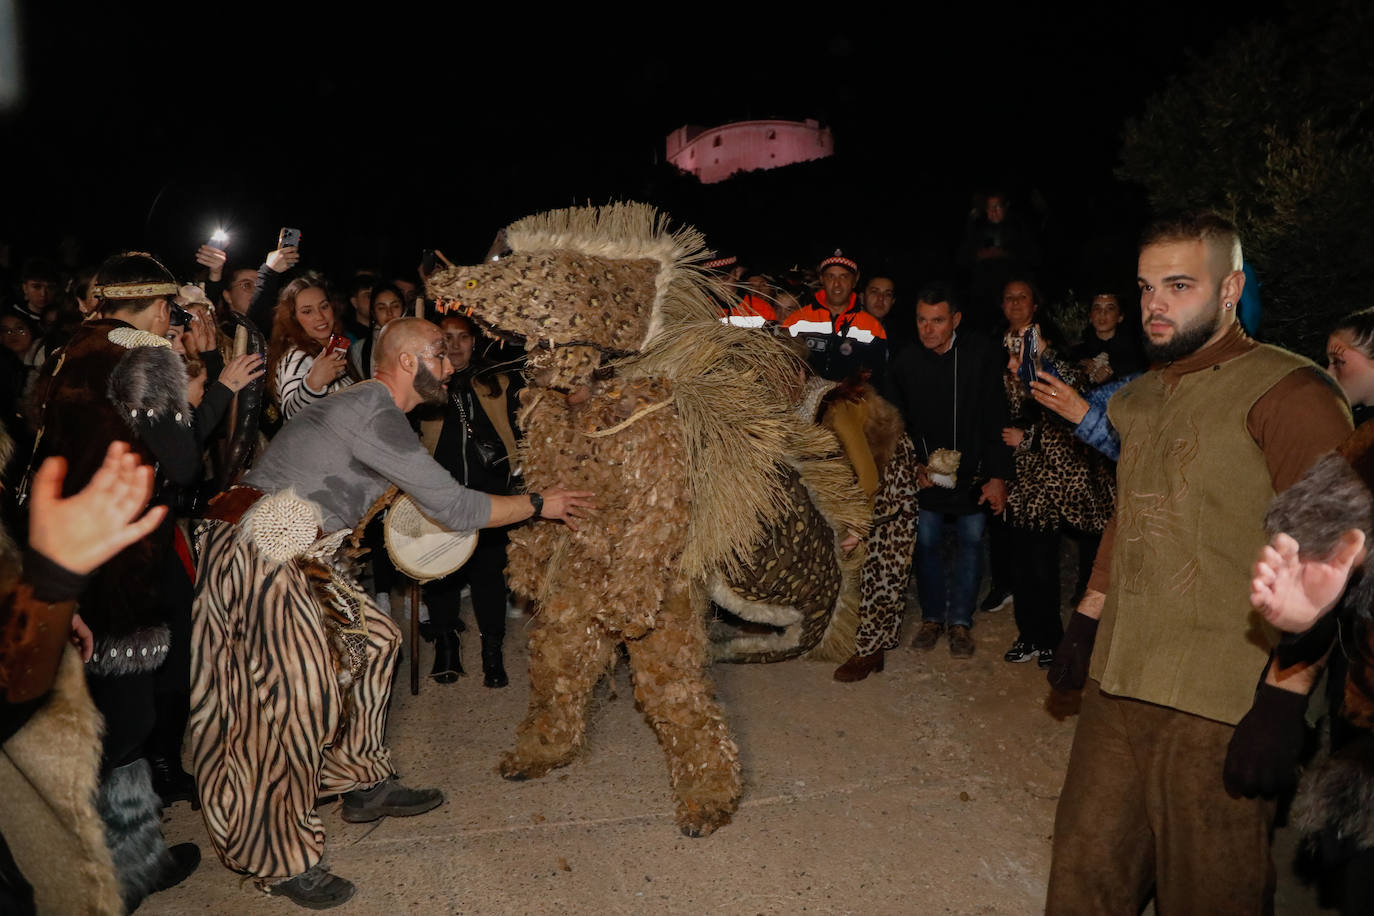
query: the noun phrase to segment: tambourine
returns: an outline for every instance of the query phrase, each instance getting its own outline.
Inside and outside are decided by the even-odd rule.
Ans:
[[[401,494],[389,508],[384,525],[385,546],[396,568],[413,579],[424,582],[442,578],[461,568],[473,554],[477,542],[478,532],[451,531],[426,516],[409,496]]]

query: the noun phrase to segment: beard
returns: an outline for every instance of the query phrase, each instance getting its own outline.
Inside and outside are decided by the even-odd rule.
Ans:
[[[447,391],[445,385],[427,367],[423,360],[417,362],[417,370],[413,382],[414,388],[426,404],[437,405],[445,404],[447,400]]]
[[[1216,331],[1220,323],[1220,312],[1215,312],[1201,318],[1195,323],[1183,326],[1174,323],[1174,333],[1168,341],[1157,344],[1152,342],[1147,331],[1144,336],[1143,347],[1146,356],[1153,363],[1166,363],[1174,361],[1195,352],[1203,346]]]

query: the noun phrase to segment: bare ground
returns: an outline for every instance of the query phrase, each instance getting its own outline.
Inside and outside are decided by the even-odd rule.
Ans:
[[[511,688],[486,690],[477,674],[449,687],[423,680],[419,696],[410,696],[402,677],[394,693],[389,735],[398,767],[408,784],[443,788],[448,801],[429,815],[356,826],[342,822],[336,802],[323,810],[334,871],[358,883],[358,893],[340,914],[423,913],[504,914],[774,913],[1033,914],[1043,910],[1055,808],[1075,723],[1052,713],[1043,674],[1034,663],[1011,666],[1000,658],[1016,634],[1010,611],[977,615],[978,653],[970,660],[952,659],[944,642],[927,654],[904,648],[888,653],[885,672],[848,686],[831,680],[832,666],[805,662],[715,668],[712,673],[741,749],[746,793],[734,822],[707,839],[684,838],[674,825],[666,768],[649,727],[635,709],[625,667],[601,683],[590,708],[588,745],[577,762],[541,780],[513,784],[498,777],[494,763],[511,742],[527,700],[524,640],[515,621],[506,645]],[[167,812],[169,842],[196,841],[208,858],[186,884],[148,899],[141,913],[301,913],[293,904],[263,895],[215,860],[198,815],[182,802]],[[1317,912],[1282,863],[1278,913]],[[464,638],[464,664],[478,672],[477,641],[470,631]],[[1291,841],[1281,835],[1280,863],[1291,857]]]

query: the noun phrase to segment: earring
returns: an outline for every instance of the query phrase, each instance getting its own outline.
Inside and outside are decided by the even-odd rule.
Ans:
[[[1226,302],[1224,307],[1228,310],[1230,310],[1233,306],[1231,302]]]

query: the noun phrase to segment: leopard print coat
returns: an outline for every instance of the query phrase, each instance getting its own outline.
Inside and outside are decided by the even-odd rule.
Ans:
[[[1055,530],[1065,525],[1090,533],[1100,533],[1113,515],[1115,494],[1115,467],[1104,456],[1079,441],[1065,421],[1042,410],[1022,383],[1012,372],[1003,372],[1011,425],[1025,431],[1024,439],[1014,452],[1016,477],[1008,492],[1009,519],[1014,527],[1044,531]],[[1047,353],[1060,377],[1082,392],[1086,378],[1077,368]]]

